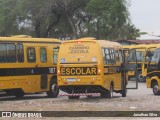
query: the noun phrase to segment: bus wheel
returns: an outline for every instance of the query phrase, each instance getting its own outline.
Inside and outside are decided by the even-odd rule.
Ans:
[[[141,82],[145,82],[145,78],[143,78],[142,73],[139,71],[138,70],[137,77],[138,81]]]
[[[79,96],[68,96],[69,99],[79,99],[81,97]]]
[[[110,88],[109,92],[108,89],[106,92],[102,92],[100,96],[103,98],[112,98],[113,96],[113,85],[111,83]]]
[[[56,98],[57,97],[59,93],[59,89],[57,83],[52,81],[51,81],[50,85],[49,90],[47,93],[48,97],[51,98]]]
[[[14,94],[16,97],[17,98],[23,98],[24,94],[25,93],[21,90],[15,90]]]
[[[126,97],[127,90],[125,89],[123,89],[122,92],[122,97]]]
[[[153,84],[153,93],[156,95],[160,95],[160,91],[158,87],[158,83],[156,82],[154,83]]]
[[[113,96],[113,85],[111,83],[110,88],[109,95],[111,99]]]
[[[110,91],[105,91],[107,92],[102,92],[100,96],[102,98],[111,98],[111,96]]]

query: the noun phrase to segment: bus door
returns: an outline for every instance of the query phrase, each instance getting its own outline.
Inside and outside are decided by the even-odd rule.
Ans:
[[[39,47],[40,58],[40,62],[38,66],[37,67],[38,70],[40,75],[40,88],[43,89],[47,89],[48,85],[48,70],[49,72],[48,67],[45,67],[49,65],[48,64],[47,60],[48,62],[47,57],[47,47]]]
[[[128,89],[138,89],[138,79],[136,78],[137,76],[136,77],[137,71],[137,65],[136,50],[134,49],[124,49],[122,52],[123,59],[122,60],[122,64],[121,69],[122,67],[122,74],[121,72],[122,76],[122,87]],[[128,71],[135,71],[135,74],[133,78],[129,79],[128,78]],[[136,62],[131,62],[134,61]]]
[[[147,75],[148,72],[147,70],[148,70],[148,65],[150,64],[150,65],[155,64],[153,62],[151,62],[152,56],[153,56],[154,52],[155,51],[156,47],[150,47],[146,50],[145,61],[144,61],[144,64],[142,68],[142,75],[145,78]],[[150,62],[151,62],[151,63]]]

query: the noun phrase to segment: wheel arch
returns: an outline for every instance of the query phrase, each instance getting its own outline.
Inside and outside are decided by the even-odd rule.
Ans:
[[[149,87],[153,88],[154,83],[158,83],[159,82],[155,79],[152,79],[151,82],[151,86]]]
[[[50,82],[57,83],[57,75],[53,75],[50,80]]]

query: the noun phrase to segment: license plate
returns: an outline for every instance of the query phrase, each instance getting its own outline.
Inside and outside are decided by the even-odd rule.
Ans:
[[[67,81],[70,82],[75,82],[77,80],[74,78],[68,78]]]

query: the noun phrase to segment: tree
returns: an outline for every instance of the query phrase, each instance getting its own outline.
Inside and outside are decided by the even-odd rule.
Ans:
[[[89,33],[92,37],[92,35],[96,35],[97,39],[102,39],[106,38],[110,39],[114,39],[114,35],[115,31],[120,28],[127,23],[128,20],[129,22],[129,15],[127,7],[128,3],[124,0],[115,0],[117,1],[109,0],[90,0],[89,4],[87,5],[87,9],[90,14],[92,15],[92,19],[88,25],[88,31],[92,31]]]
[[[18,34],[26,34],[30,35],[34,37],[47,37],[64,38],[69,37],[70,40],[75,38],[88,36],[95,37],[98,39],[111,39],[109,40],[116,39],[124,38],[126,39],[136,37],[136,32],[137,30],[134,25],[132,25],[129,19],[128,4],[125,0],[37,0],[39,1],[33,0],[0,0],[1,4],[0,5],[0,34],[4,36]],[[125,30],[128,29],[128,31]]]
[[[1,4],[0,5],[0,27],[1,25],[0,30],[0,34],[4,36],[11,35],[13,35],[17,33],[20,33],[18,21],[17,23],[17,17],[20,13],[19,12],[20,8],[19,6],[21,3],[21,1],[15,0],[0,0]]]
[[[130,23],[127,23],[121,27],[115,31],[115,32],[114,36],[116,40],[123,40],[121,39],[126,40],[130,40],[134,39],[134,40],[138,37],[140,37],[140,33],[141,34],[139,29],[137,29],[134,25]]]

